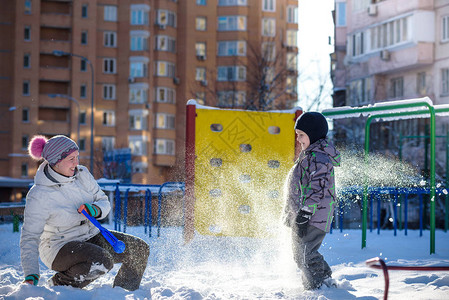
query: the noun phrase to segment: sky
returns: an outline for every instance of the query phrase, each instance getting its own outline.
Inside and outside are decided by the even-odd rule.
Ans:
[[[332,12],[334,5],[333,0],[299,0],[298,4],[298,45],[299,49],[298,64],[300,75],[298,81],[299,104],[303,109],[307,109],[311,104],[311,99],[315,98],[320,85],[325,83],[326,95],[325,100],[318,106],[312,106],[312,110],[322,111],[323,109],[332,107],[332,85],[330,79],[330,59],[329,54],[333,52],[333,45],[329,45],[329,36],[333,44],[334,29],[333,27]]]

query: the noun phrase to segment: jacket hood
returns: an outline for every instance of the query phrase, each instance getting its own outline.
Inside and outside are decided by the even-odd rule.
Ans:
[[[329,142],[327,138],[324,138],[317,141],[306,149],[306,152],[317,152],[326,154],[329,158],[334,166],[340,166],[341,157],[340,153],[334,146],[334,145]]]
[[[34,184],[48,186],[52,186],[64,184],[69,183],[74,181],[78,174],[78,171],[75,172],[74,176],[68,177],[62,175],[53,170],[50,166],[47,161],[44,161],[39,167],[34,178]]]

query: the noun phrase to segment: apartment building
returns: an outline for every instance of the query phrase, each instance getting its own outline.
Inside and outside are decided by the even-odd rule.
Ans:
[[[196,99],[198,103],[221,107],[252,109],[290,108],[296,103],[297,0],[121,0],[3,0],[0,12],[0,180],[0,201],[21,200],[39,165],[28,158],[26,149],[29,141],[36,133],[50,137],[61,133],[72,138],[80,145],[80,162],[91,168],[95,177],[118,177],[133,183],[158,184],[168,181],[184,179],[185,106],[188,99]],[[262,62],[264,83],[274,81],[274,77],[283,81],[274,89],[270,84],[263,84],[263,94],[252,92],[262,89],[251,86],[251,82],[261,82],[253,67],[255,61]],[[12,187],[12,181],[18,181],[17,186]]]
[[[430,97],[434,104],[449,104],[449,0],[335,0],[334,20],[335,24],[335,50],[332,56],[331,75],[334,85],[334,106],[360,106],[383,101],[418,98],[426,96]],[[371,129],[372,149],[398,154],[399,145],[402,136],[424,136],[428,130],[428,119],[406,121],[384,122],[373,124]],[[355,126],[360,120],[335,121],[336,139],[343,143],[348,141],[358,143],[363,140],[363,130],[364,120]],[[416,164],[423,164],[417,151],[421,151],[426,138],[416,138],[407,140],[408,147],[404,154],[411,160],[415,160]],[[438,117],[437,135],[446,135],[448,131],[448,118]],[[442,164],[444,166],[445,141],[439,138],[437,145]]]

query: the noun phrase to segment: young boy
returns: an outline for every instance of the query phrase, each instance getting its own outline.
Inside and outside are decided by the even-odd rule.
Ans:
[[[295,164],[290,171],[287,179],[288,191],[284,211],[284,224],[292,228],[292,243],[294,259],[302,273],[302,278],[304,289],[309,290],[317,289],[324,283],[328,282],[331,277],[332,271],[322,256],[318,251],[325,236],[329,232],[336,203],[336,196],[334,174],[334,166],[338,166],[340,162],[340,153],[327,141],[328,125],[324,116],[317,112],[306,112],[298,118],[295,125],[295,130],[300,149],[299,157]]]

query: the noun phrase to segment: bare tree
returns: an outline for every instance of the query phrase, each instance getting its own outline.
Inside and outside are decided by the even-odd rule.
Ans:
[[[266,38],[262,43],[252,44],[248,44],[248,55],[244,57],[234,56],[233,58],[234,66],[243,66],[246,68],[237,71],[245,72],[245,80],[241,81],[231,78],[227,81],[219,82],[214,80],[211,84],[202,82],[198,82],[190,88],[193,97],[197,97],[199,93],[204,93],[207,100],[204,104],[215,106],[263,111],[271,109],[280,109],[291,108],[297,99],[296,88],[296,79],[297,75],[296,64],[296,53],[291,51],[287,62],[287,51],[291,49],[284,48],[276,49],[275,38]],[[208,78],[218,78],[218,73],[214,70],[207,70],[207,74]],[[289,85],[287,82],[289,77],[291,81]]]

